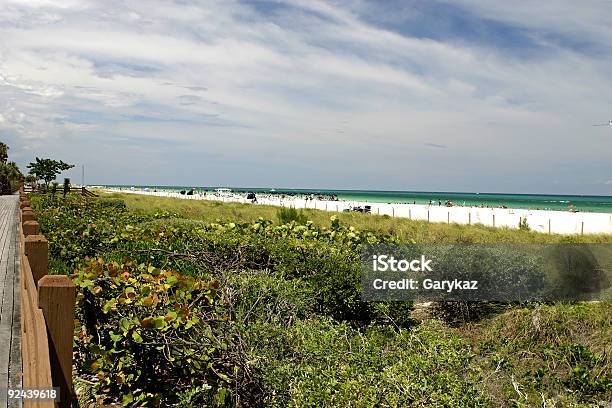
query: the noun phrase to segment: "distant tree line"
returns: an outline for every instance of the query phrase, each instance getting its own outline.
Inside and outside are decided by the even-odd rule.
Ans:
[[[43,191],[50,191],[50,186],[56,179],[59,174],[74,167],[75,166],[62,161],[46,158],[40,158],[36,157],[35,161],[30,163],[27,167],[29,170],[29,174],[24,176],[15,162],[8,162],[8,156],[9,146],[3,142],[0,142],[0,194],[3,195],[11,194],[17,191],[21,182],[25,182],[35,188],[39,188],[39,182],[41,182],[40,186]]]
[[[0,194],[4,195],[7,194],[11,194],[19,188],[19,183],[24,177],[15,162],[8,162],[8,153],[9,147],[4,143],[0,141]]]

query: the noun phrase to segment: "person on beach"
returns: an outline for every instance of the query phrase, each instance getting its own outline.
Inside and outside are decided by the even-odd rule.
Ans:
[[[64,180],[63,191],[63,197],[66,198],[66,196],[70,191],[70,180],[69,178],[65,178]]]

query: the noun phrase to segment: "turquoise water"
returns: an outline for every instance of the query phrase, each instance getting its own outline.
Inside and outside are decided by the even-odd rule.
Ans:
[[[347,190],[299,189],[277,188],[273,191],[268,188],[227,187],[233,191],[238,192],[252,191],[256,193],[268,193],[302,195],[324,195],[329,196],[334,195],[343,200],[391,203],[407,203],[428,204],[431,199],[434,203],[451,201],[456,205],[502,207],[558,210],[567,211],[569,206],[575,206],[578,211],[589,212],[599,212],[612,213],[612,196],[560,195],[510,194],[450,192],[421,192],[399,191]],[[133,186],[136,188],[147,188],[160,191],[177,191],[190,189],[195,186]],[[217,187],[195,187],[200,191],[212,191]],[[120,185],[108,185],[108,187],[115,187],[128,188],[132,186]]]

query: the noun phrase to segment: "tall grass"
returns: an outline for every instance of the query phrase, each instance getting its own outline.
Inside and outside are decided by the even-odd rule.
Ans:
[[[278,222],[282,224],[288,223],[293,221],[299,224],[304,224],[308,221],[308,217],[304,214],[303,210],[298,210],[294,208],[280,208],[277,213]]]
[[[402,240],[412,240],[425,243],[552,243],[561,242],[612,243],[612,234],[588,235],[573,235],[545,234],[523,229],[497,228],[481,225],[469,225],[437,223],[389,217],[384,215],[364,214],[355,212],[347,213],[335,213],[312,209],[299,210],[299,215],[282,215],[291,217],[295,216],[303,220],[302,216],[320,226],[329,226],[331,216],[335,214],[344,225],[351,225],[356,228],[395,236]],[[113,198],[121,198],[131,210],[150,212],[164,210],[176,212],[185,217],[204,221],[229,220],[236,222],[254,222],[260,217],[271,220],[279,220],[280,209],[275,206],[232,203],[202,200],[187,200],[176,198],[161,197],[132,194],[113,193],[102,196]]]

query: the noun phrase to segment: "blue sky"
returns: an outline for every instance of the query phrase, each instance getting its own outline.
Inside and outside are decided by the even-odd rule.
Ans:
[[[86,167],[87,181],[92,184],[165,184],[449,191],[592,194],[612,195],[612,128],[590,126],[612,119],[612,2],[559,0],[553,2],[464,0],[412,1],[154,1],[4,0],[0,6],[0,139],[11,145],[11,157],[23,167],[36,156],[57,158]],[[80,169],[66,174],[79,182]]]

